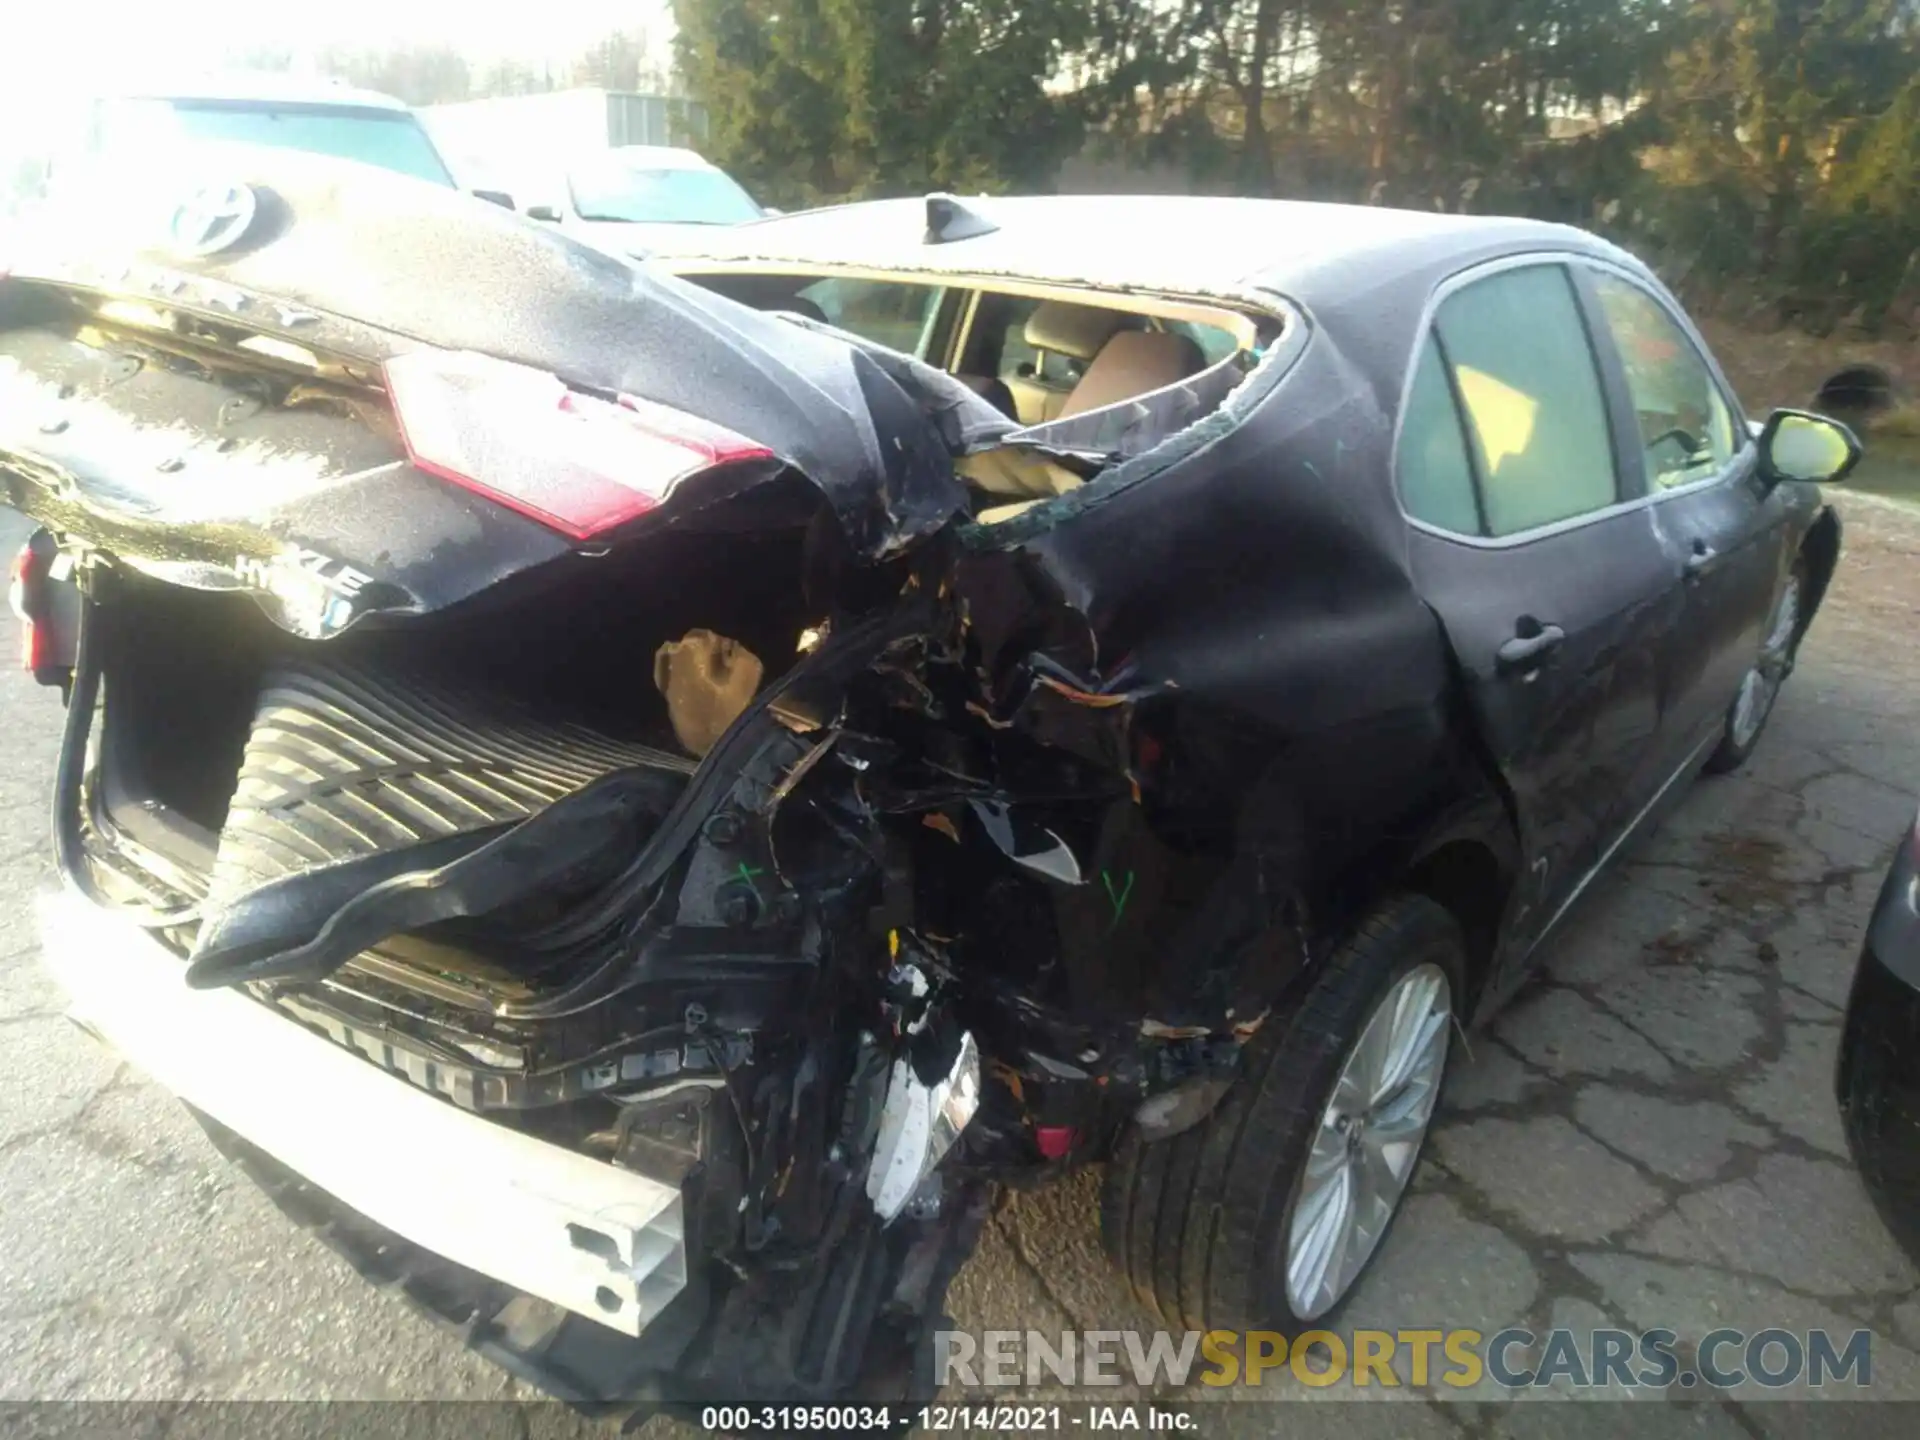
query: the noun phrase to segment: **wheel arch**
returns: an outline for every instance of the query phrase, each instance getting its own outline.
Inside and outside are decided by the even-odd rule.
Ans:
[[[1469,819],[1442,829],[1418,850],[1401,877],[1398,887],[1430,898],[1451,914],[1462,930],[1467,952],[1466,993],[1458,1010],[1464,1016],[1476,1011],[1498,958],[1501,927],[1518,875],[1518,839],[1503,808],[1488,794]]]
[[[1797,556],[1805,563],[1809,596],[1800,627],[1803,634],[1817,612],[1837,567],[1841,547],[1842,529],[1838,514],[1831,505],[1823,505],[1801,540]]]

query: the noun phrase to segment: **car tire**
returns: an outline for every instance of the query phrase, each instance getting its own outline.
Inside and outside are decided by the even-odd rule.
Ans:
[[[1721,740],[1705,764],[1706,773],[1722,774],[1737,770],[1753,753],[1776,704],[1780,688],[1793,669],[1799,643],[1808,619],[1805,608],[1809,591],[1805,563],[1797,559],[1775,604],[1757,657],[1727,709]]]
[[[1293,1335],[1325,1321],[1351,1293],[1384,1241],[1418,1161],[1448,1059],[1456,998],[1463,994],[1465,947],[1460,927],[1446,909],[1424,896],[1402,894],[1376,909],[1334,956],[1294,1010],[1267,1022],[1248,1051],[1249,1071],[1201,1124],[1172,1138],[1148,1144],[1130,1130],[1107,1169],[1100,1202],[1104,1247],[1140,1300],[1174,1329],[1266,1329]],[[1418,1133],[1387,1145],[1405,1160],[1383,1218],[1376,1217],[1366,1247],[1331,1298],[1298,1299],[1293,1260],[1311,1262],[1307,1248],[1294,1243],[1295,1221],[1304,1200],[1323,1213],[1329,1146],[1360,1144],[1332,1113],[1336,1089],[1351,1076],[1370,1026],[1393,1005],[1408,1004],[1412,1020],[1421,1004],[1418,986],[1438,985],[1438,1007],[1422,1021],[1426,1030],[1438,1019],[1437,1060],[1421,1081]],[[1319,1144],[1322,1160],[1311,1177],[1307,1166]]]

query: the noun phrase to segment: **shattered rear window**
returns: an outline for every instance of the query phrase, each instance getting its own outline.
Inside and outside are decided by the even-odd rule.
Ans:
[[[1186,380],[1079,414],[1034,425],[1007,435],[1005,443],[1031,446],[1056,453],[1114,461],[1142,454],[1218,410],[1229,394],[1240,385],[1246,374],[1237,348],[1221,360]]]
[[[1236,336],[1222,327],[1184,320],[1166,321],[1163,328],[1175,333],[1184,335],[1195,342],[1210,366],[1228,358],[1239,351],[1240,343]]]

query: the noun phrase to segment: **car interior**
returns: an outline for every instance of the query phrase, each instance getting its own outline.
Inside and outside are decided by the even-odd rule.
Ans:
[[[1029,427],[1080,416],[1180,384],[1226,361],[1250,367],[1259,335],[1255,321],[1240,313],[1132,297],[1086,297],[930,283],[885,277],[756,272],[744,274],[692,273],[686,277],[757,309],[789,311],[834,326],[946,370],[1011,419]],[[1085,482],[1086,474],[1042,456],[1004,449],[967,457],[959,468],[980,499],[975,518],[993,524]]]

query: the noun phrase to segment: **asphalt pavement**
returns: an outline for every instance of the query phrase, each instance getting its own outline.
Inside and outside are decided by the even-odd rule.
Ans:
[[[1671,820],[1596,886],[1538,978],[1457,1063],[1414,1195],[1339,1328],[1668,1328],[1694,1338],[1716,1328],[1873,1331],[1871,1395],[1920,1399],[1920,1277],[1877,1222],[1846,1157],[1830,1088],[1840,1010],[1874,892],[1920,793],[1920,514],[1861,498],[1845,502],[1848,537],[1840,575],[1755,757],[1740,775],[1702,781]],[[68,1023],[37,965],[31,898],[54,885],[45,817],[61,712],[57,698],[14,671],[0,672],[0,1399],[531,1399],[530,1394],[387,1293],[375,1292],[227,1167],[173,1101]],[[1095,1174],[1045,1192],[1005,1197],[950,1300],[956,1321],[971,1330],[1154,1329],[1099,1253]],[[1483,1384],[1466,1390],[1299,1385],[1282,1374],[1236,1400],[1398,1399],[1393,1435],[1509,1434],[1529,1407]],[[1636,1409],[1633,1427],[1715,1437],[1805,1432],[1807,1411],[1752,1383],[1728,1394]],[[1273,1433],[1280,1417],[1246,1405],[1219,1405],[1204,1433]],[[0,551],[11,555],[25,527],[0,511]],[[543,1409],[542,1433],[576,1423]]]

